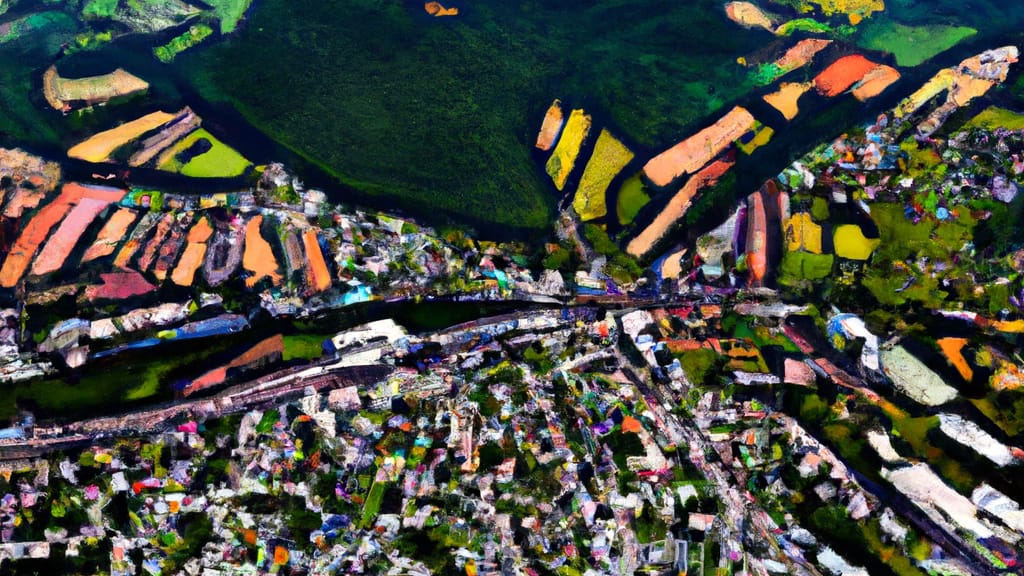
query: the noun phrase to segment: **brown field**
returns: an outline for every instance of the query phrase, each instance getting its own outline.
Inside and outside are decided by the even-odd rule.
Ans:
[[[0,287],[11,288],[18,284],[43,242],[47,240],[53,227],[64,218],[74,205],[84,198],[88,198],[110,202],[118,201],[125,193],[120,190],[101,188],[92,188],[73,183],[64,184],[60,196],[45,206],[26,224],[0,269]]]
[[[802,67],[811,62],[815,55],[829,46],[832,42],[831,40],[813,39],[803,39],[791,48],[780,58],[775,63],[780,69],[787,72]]]
[[[157,256],[157,250],[167,237],[173,227],[175,220],[173,213],[167,213],[157,222],[156,230],[153,236],[147,243],[143,250],[138,263],[138,270],[142,272],[146,272],[154,262]]]
[[[106,102],[114,98],[130,95],[146,91],[149,87],[148,83],[120,68],[108,74],[77,79],[69,79],[60,77],[54,64],[45,72],[43,78],[43,90],[46,101],[56,110],[67,111],[71,110],[75,102],[83,102],[85,106]]]
[[[87,228],[99,214],[109,205],[110,201],[88,198],[84,198],[69,212],[54,234],[52,234],[33,264],[32,275],[42,275],[51,273],[61,268]]]

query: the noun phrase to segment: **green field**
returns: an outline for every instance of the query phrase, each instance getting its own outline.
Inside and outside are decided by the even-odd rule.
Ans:
[[[968,122],[968,126],[989,129],[1003,128],[1011,130],[1019,130],[1024,129],[1024,115],[1002,108],[992,106],[987,108]]]
[[[294,359],[298,359],[311,360],[319,358],[323,352],[323,341],[332,335],[305,334],[283,335],[284,344],[283,361],[287,362]]]
[[[618,220],[621,225],[627,225],[631,223],[650,200],[650,197],[645,190],[644,184],[639,173],[625,180],[619,191],[617,201],[617,214]]]
[[[366,500],[364,504],[361,525],[364,528],[369,528],[375,520],[382,504],[384,495],[386,490],[386,483],[375,481],[371,487]]]
[[[112,17],[119,3],[119,0],[88,0],[83,4],[82,11],[83,18],[108,18]]]
[[[783,258],[780,269],[780,281],[784,284],[800,280],[820,280],[830,276],[833,268],[834,258],[831,254],[814,254],[803,252],[788,252]]]
[[[872,18],[863,28],[857,43],[864,48],[893,53],[898,65],[909,67],[916,66],[951,48],[963,40],[976,34],[977,30],[964,26],[933,25],[925,26],[908,26],[887,18]]]
[[[170,397],[172,384],[183,374],[189,377],[197,376],[198,367],[245,341],[245,334],[225,338],[169,344],[154,349],[125,352],[117,358],[116,364],[100,361],[91,362],[77,381],[57,375],[50,378],[38,379],[8,387],[0,403],[0,418],[17,414],[18,408],[30,407],[41,416],[58,415],[65,417],[92,416],[109,413],[128,403]]]
[[[234,177],[242,175],[252,164],[232,148],[219,140],[204,129],[198,129],[177,143],[173,149],[173,155],[160,168],[168,171],[179,172],[185,176],[196,177]],[[200,139],[204,139],[212,143],[212,148],[208,151],[191,159],[187,164],[180,165],[174,156],[186,150]]]

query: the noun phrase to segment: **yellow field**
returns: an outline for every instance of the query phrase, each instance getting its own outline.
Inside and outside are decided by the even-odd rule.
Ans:
[[[546,170],[558,190],[563,190],[565,183],[573,169],[581,148],[589,133],[591,126],[591,117],[585,114],[582,109],[576,109],[571,112],[570,116],[563,129],[562,134],[553,152],[546,165]]]
[[[68,150],[69,157],[92,162],[102,162],[107,161],[112,153],[120,147],[159,127],[173,119],[175,115],[167,112],[157,111],[109,130],[101,132],[80,143]]]
[[[633,159],[634,155],[628,148],[603,128],[598,138],[593,154],[586,167],[572,205],[583,221],[601,218],[607,214],[606,197],[607,188],[623,168]]]

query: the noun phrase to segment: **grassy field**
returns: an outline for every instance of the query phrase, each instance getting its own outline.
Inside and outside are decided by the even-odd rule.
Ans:
[[[376,518],[382,504],[384,495],[387,487],[385,483],[375,481],[371,487],[364,505],[361,526],[368,529]]]
[[[295,359],[300,359],[311,360],[319,358],[323,352],[323,341],[334,335],[301,334],[283,336],[284,342],[283,362]]]
[[[864,48],[893,53],[898,65],[910,67],[918,65],[956,45],[963,40],[977,33],[975,29],[964,26],[934,25],[924,26],[908,26],[884,17],[871,19],[860,33],[857,43]]]
[[[630,224],[651,199],[646,192],[643,182],[639,173],[627,179],[623,184],[619,191],[617,199],[617,215],[619,223],[624,226]]]
[[[1024,115],[1002,108],[992,106],[987,108],[968,122],[968,126],[982,128],[992,130],[998,128],[1005,128],[1011,130],[1019,130],[1024,129]]]
[[[160,168],[167,170],[178,172],[186,176],[195,177],[233,177],[242,175],[252,164],[232,148],[216,138],[204,129],[198,129],[175,145],[175,155],[187,149],[200,139],[205,139],[211,143],[212,147],[209,151],[194,157],[184,165],[180,165],[172,158]]]
[[[814,254],[803,252],[789,252],[783,258],[780,268],[780,281],[784,283],[802,280],[820,280],[829,276],[832,272],[834,259],[831,254]]]

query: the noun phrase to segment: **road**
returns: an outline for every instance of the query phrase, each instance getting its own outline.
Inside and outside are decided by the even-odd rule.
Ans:
[[[150,434],[166,430],[176,422],[200,416],[208,418],[236,413],[301,397],[310,389],[320,392],[351,385],[367,386],[386,378],[395,368],[383,364],[352,367],[331,359],[307,366],[282,370],[256,380],[234,385],[211,397],[170,403],[117,416],[90,419],[66,424],[60,432],[51,436],[0,444],[0,461],[37,457],[48,453],[119,436]],[[741,483],[720,462],[710,462],[705,455],[715,452],[693,420],[673,415],[663,407],[677,404],[673,392],[660,383],[651,384],[637,374],[648,369],[635,366],[616,345],[566,363],[559,368],[570,369],[605,358],[616,357],[628,377],[647,400],[662,433],[678,446],[688,446],[690,460],[714,486],[726,509],[723,519],[728,532],[724,541],[736,539],[752,530],[769,546],[772,558],[787,564],[793,574],[804,576],[820,576],[820,572],[801,556],[783,549],[775,532],[776,526],[767,513],[737,488]],[[869,481],[860,481],[861,485],[897,510],[917,528],[942,547],[949,555],[966,563],[974,573],[983,576],[998,576],[998,572],[975,550],[955,535],[947,533],[932,522],[905,497]],[[870,388],[859,376],[840,369],[841,384],[871,394]],[[477,329],[488,324],[506,322],[516,315],[508,314],[471,323]],[[804,350],[831,358],[840,364],[842,359],[830,350]],[[796,330],[786,330],[802,348],[811,348]],[[691,301],[676,301],[659,304],[663,306],[690,305]],[[761,563],[755,561],[752,569],[761,574],[767,574]],[[564,320],[557,320],[558,325],[572,324]]]
[[[775,526],[766,512],[748,499],[735,488],[736,480],[717,463],[709,462],[705,455],[713,450],[692,419],[685,419],[670,413],[664,409],[664,405],[674,405],[676,401],[671,391],[657,383],[650,385],[642,378],[637,375],[638,368],[619,351],[618,358],[624,373],[645,397],[648,406],[653,412],[662,432],[679,447],[688,446],[690,460],[714,486],[726,509],[723,519],[729,531],[724,540],[738,539],[750,529],[755,529],[763,541],[770,547],[772,559],[782,562],[788,566],[791,574],[803,576],[822,576],[817,569],[801,558],[792,558],[783,551],[774,532]],[[756,560],[749,566],[759,574],[766,576],[768,571]]]

